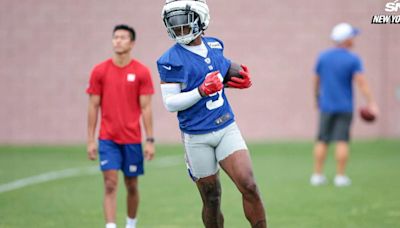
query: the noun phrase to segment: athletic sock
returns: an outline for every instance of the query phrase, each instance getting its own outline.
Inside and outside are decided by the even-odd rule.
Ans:
[[[127,217],[126,222],[126,228],[136,228],[137,219],[135,218],[132,219],[132,218]]]

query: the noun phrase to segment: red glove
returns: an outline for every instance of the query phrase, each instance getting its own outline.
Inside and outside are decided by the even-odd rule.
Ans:
[[[249,73],[247,66],[243,65],[240,66],[244,69],[238,72],[242,77],[243,78],[235,77],[231,77],[230,81],[227,82],[227,85],[230,87],[234,88],[243,89],[251,87],[252,85],[251,79]]]
[[[203,83],[199,86],[199,90],[202,96],[208,96],[219,91],[223,88],[223,85],[218,75],[220,74],[219,71],[215,71],[215,72],[210,73],[205,79]]]

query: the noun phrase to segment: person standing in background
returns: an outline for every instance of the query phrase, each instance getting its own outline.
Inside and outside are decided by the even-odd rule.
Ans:
[[[318,59],[315,70],[316,75],[313,80],[315,100],[320,112],[319,121],[319,129],[317,141],[314,148],[314,172],[310,180],[311,185],[316,186],[326,184],[327,180],[323,173],[323,167],[329,145],[333,140],[336,144],[336,148],[335,155],[337,163],[336,174],[334,181],[335,186],[341,187],[350,185],[351,181],[349,177],[345,175],[345,170],[349,155],[349,151],[350,129],[354,110],[353,93],[352,87],[354,82],[367,102],[368,108],[374,115],[378,114],[379,110],[371,91],[368,83],[363,73],[364,71],[361,59],[355,54],[350,51],[354,44],[354,39],[358,35],[359,31],[348,23],[340,23],[334,27],[331,34],[331,38],[336,46],[321,53]]]
[[[89,85],[86,91],[89,95],[87,152],[89,160],[95,160],[97,156],[97,146],[95,134],[99,110],[101,109],[101,123],[98,148],[100,160],[100,167],[103,173],[104,183],[104,211],[106,223],[106,228],[116,228],[116,204],[118,180],[118,170],[122,170],[127,192],[127,219],[126,228],[135,228],[139,201],[138,182],[138,176],[144,174],[143,159],[152,160],[155,152],[153,132],[151,98],[154,91],[150,71],[146,66],[131,57],[131,51],[134,45],[136,35],[134,29],[126,25],[116,25],[113,31],[112,43],[114,53],[113,57],[95,66],[91,74]],[[147,136],[143,156],[140,121],[142,115],[144,129]]]

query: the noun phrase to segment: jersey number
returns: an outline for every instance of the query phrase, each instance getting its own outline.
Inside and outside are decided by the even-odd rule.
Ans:
[[[223,89],[222,91],[222,88],[219,92],[208,95],[211,97],[218,96],[218,99],[213,101],[214,100],[210,100],[206,102],[206,105],[207,109],[212,110],[216,109],[220,107],[224,104],[224,100],[222,96]],[[221,74],[219,72],[218,77],[221,81],[222,83],[223,79],[223,78]],[[208,74],[207,75],[206,77],[208,77],[212,72]]]
[[[224,100],[222,96],[223,89],[218,92],[210,95],[210,97],[219,96],[218,99],[214,101],[212,100],[207,101],[206,104],[207,109],[211,110],[216,109],[220,107],[224,104]]]

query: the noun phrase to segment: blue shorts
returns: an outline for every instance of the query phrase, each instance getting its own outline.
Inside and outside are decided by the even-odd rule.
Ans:
[[[111,170],[122,170],[125,176],[138,176],[144,174],[144,162],[142,148],[141,144],[120,144],[116,143],[111,140],[99,140],[99,150],[100,168],[102,171]]]

